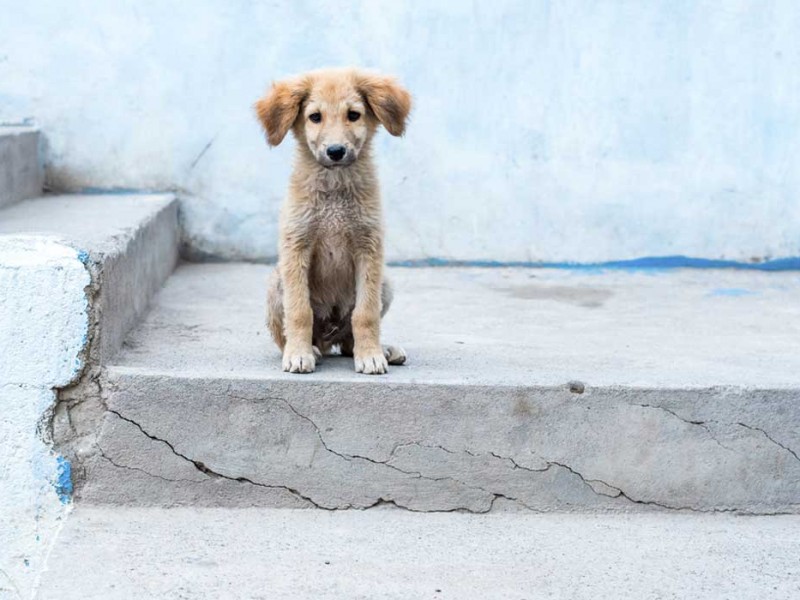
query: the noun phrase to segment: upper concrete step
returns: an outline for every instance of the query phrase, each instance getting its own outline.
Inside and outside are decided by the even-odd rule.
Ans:
[[[256,509],[141,509],[79,506],[69,517],[50,556],[37,598],[67,600],[126,600],[145,597],[191,600],[246,598],[309,600],[519,600],[523,599],[616,600],[685,599],[794,600],[800,596],[800,516],[738,518],[727,515],[552,515],[506,514],[483,517],[459,514],[423,515],[384,510],[339,512]]]
[[[107,358],[118,350],[125,335],[143,313],[150,299],[176,265],[179,235],[177,217],[177,202],[171,194],[108,194],[104,195],[70,195],[48,196],[27,200],[0,210],[0,235],[37,235],[57,238],[80,250],[80,256],[92,273],[92,289],[88,301],[93,312],[92,335],[92,355],[98,362]]]
[[[44,180],[44,172],[43,165],[39,158],[39,151],[40,135],[38,130],[30,127],[18,127],[0,126],[0,208],[14,203],[20,200],[40,195],[42,191]]]
[[[108,409],[99,442],[99,454],[91,459],[81,496],[88,501],[155,504],[257,504],[283,506],[362,507],[388,502],[416,510],[466,510],[479,512],[510,505],[538,510],[620,510],[654,508],[771,513],[800,510],[800,279],[797,275],[726,271],[619,272],[483,269],[391,269],[397,298],[385,320],[383,341],[404,345],[410,361],[385,376],[358,376],[348,358],[327,358],[316,373],[307,376],[282,373],[279,354],[265,330],[265,290],[269,267],[250,265],[193,265],[180,267],[154,301],[156,305],[109,366],[103,392]]]

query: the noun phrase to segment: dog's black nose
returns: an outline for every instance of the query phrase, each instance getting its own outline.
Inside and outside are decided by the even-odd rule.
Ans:
[[[345,156],[346,152],[346,148],[342,145],[332,145],[327,148],[326,153],[329,158],[334,161],[339,161]]]

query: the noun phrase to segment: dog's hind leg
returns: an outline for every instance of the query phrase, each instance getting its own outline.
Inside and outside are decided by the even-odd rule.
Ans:
[[[398,346],[382,345],[382,349],[389,365],[401,365],[405,363],[407,356],[403,348]],[[391,305],[393,298],[393,290],[390,281],[384,277],[381,293],[382,306],[381,313],[381,318],[387,313]]]
[[[383,353],[390,365],[401,365],[405,363],[407,356],[404,350],[400,346],[382,345]],[[393,299],[393,292],[392,287],[388,279],[384,278],[381,296],[382,305],[381,310],[381,318],[385,315],[390,307]],[[351,331],[339,345],[342,356],[352,357],[354,342]]]
[[[267,324],[274,341],[283,353],[286,341],[283,323],[284,318],[283,301],[283,293],[280,275],[277,266],[272,272],[268,288],[267,307]]]

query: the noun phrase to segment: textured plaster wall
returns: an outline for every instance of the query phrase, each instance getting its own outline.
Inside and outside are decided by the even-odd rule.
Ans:
[[[277,213],[289,171],[290,145],[268,152],[249,108],[271,79],[322,65],[359,64],[397,73],[415,94],[417,107],[406,139],[384,137],[378,143],[389,228],[388,257],[588,262],[674,254],[741,260],[800,255],[800,5],[794,0],[655,0],[651,1],[527,0],[488,2],[433,0],[429,2],[301,0],[270,2],[199,0],[164,3],[88,0],[72,2],[0,0],[0,122],[37,118],[49,142],[48,180],[57,187],[177,188],[184,192],[184,219],[194,251],[232,257],[264,258],[274,255]]]
[[[56,535],[69,508],[72,488],[69,463],[52,452],[48,437],[48,421],[56,400],[55,389],[71,382],[80,373],[88,326],[85,289],[91,280],[76,251],[57,242],[41,238],[0,236],[0,427],[0,598],[30,598],[34,593]]]

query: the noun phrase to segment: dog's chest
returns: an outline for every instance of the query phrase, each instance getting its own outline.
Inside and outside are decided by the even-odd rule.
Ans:
[[[353,230],[358,218],[356,203],[346,198],[334,196],[317,202],[313,228],[316,241],[335,241],[347,244],[352,237]]]
[[[332,287],[336,294],[344,293],[354,285],[354,276],[353,245],[358,215],[354,203],[339,199],[331,199],[318,205],[313,225],[314,249],[312,260],[313,279],[327,287]]]

